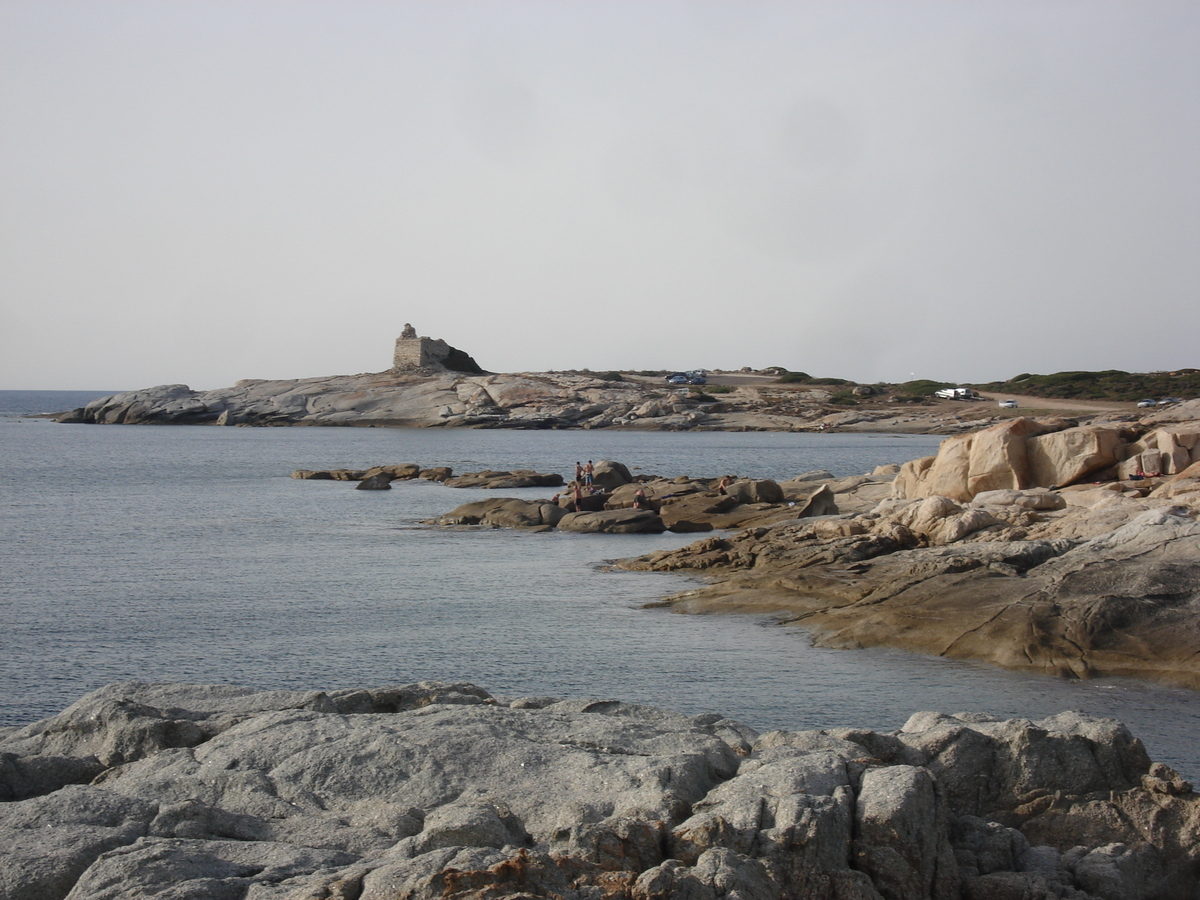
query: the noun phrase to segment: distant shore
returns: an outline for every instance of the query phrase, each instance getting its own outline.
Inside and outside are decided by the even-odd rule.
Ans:
[[[958,434],[1024,415],[1056,415],[1088,420],[1134,421],[1144,413],[1132,403],[1054,400],[994,395],[970,401],[904,397],[880,388],[860,386],[850,393],[829,385],[781,383],[776,376],[710,372],[703,385],[672,385],[661,377],[626,374],[564,373],[467,374],[428,369],[277,381],[245,379],[228,388],[197,392],[185,385],[165,385],[110,395],[55,417],[59,422],[97,424],[185,424],[239,426],[320,425],[324,426],[505,428],[533,430],[610,428],[623,430],[852,432]],[[1016,401],[1016,408],[1000,408],[999,399]]]

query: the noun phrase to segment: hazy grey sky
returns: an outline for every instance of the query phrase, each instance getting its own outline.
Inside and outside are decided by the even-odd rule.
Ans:
[[[208,389],[246,378],[287,378],[384,370],[404,323],[468,351],[488,370],[786,367],[863,381],[933,378],[974,382],[1071,369],[1200,367],[1200,2],[1091,2],[734,2],[460,2],[0,0],[0,389],[127,389],[177,381]]]

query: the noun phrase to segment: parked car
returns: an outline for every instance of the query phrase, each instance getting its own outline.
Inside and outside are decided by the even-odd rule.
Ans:
[[[1182,398],[1174,397],[1168,397],[1161,400],[1158,405],[1163,405],[1170,404],[1179,403],[1183,402]]]
[[[1137,408],[1149,408],[1157,406],[1157,401],[1153,399],[1142,399],[1137,402]]]
[[[689,384],[689,378],[685,373],[677,372],[666,377],[667,382],[671,384]]]
[[[703,385],[707,384],[707,380],[704,375],[697,373],[688,373],[688,383],[694,385]]]
[[[999,407],[1004,408],[1017,408],[1018,404],[1016,400],[1012,399],[1006,399],[999,401]]]

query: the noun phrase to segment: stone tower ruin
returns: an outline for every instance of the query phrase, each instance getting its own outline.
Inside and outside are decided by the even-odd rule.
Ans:
[[[419,369],[447,370],[475,374],[484,374],[482,370],[469,355],[451,346],[441,339],[432,339],[426,336],[418,336],[412,324],[406,324],[402,333],[396,341],[393,362],[393,370],[400,371]]]

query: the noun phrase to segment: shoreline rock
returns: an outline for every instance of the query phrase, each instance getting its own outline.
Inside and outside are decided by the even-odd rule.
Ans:
[[[711,584],[676,594],[656,604],[689,613],[771,614],[781,623],[803,626],[818,645],[847,648],[883,646],[1065,677],[1126,676],[1200,690],[1200,662],[1193,637],[1200,632],[1200,608],[1195,603],[1200,576],[1200,467],[1194,466],[1143,494],[1133,489],[996,490],[978,494],[966,505],[940,495],[882,500],[868,511],[771,523],[705,539],[679,549],[618,561],[616,566],[631,570],[677,572],[707,578]]]
[[[473,685],[425,682],[391,688],[303,692],[134,682],[103,687],[52,718],[0,735],[0,897],[4,900],[93,900],[132,896],[248,900],[354,897],[361,900],[555,896],[563,900],[786,897],[937,900],[965,897],[1192,899],[1199,885],[1200,799],[1174,770],[1151,762],[1140,742],[1116,721],[1065,713],[1038,721],[916,712],[898,732],[875,732],[832,724],[826,730],[764,733],[716,714],[689,716],[613,700],[501,699]]]

